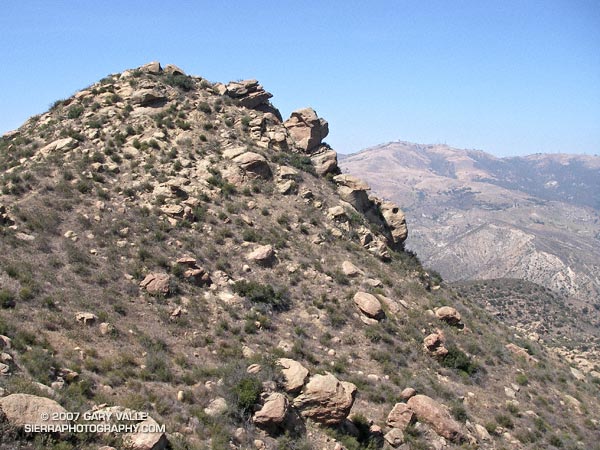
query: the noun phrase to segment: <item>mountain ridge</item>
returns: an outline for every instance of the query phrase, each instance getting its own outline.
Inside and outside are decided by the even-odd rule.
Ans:
[[[108,450],[283,449],[354,450],[384,448],[593,448],[600,435],[597,367],[590,360],[584,368],[497,321],[467,297],[458,295],[403,248],[408,226],[399,207],[369,194],[369,186],[359,178],[339,173],[336,152],[323,142],[329,125],[310,108],[297,110],[285,121],[270,101],[271,95],[255,80],[216,84],[184,73],[179,67],[154,63],[108,76],[25,123],[17,132],[0,139],[0,350],[0,449]],[[155,432],[36,434],[24,433],[25,423],[37,424],[41,410],[58,414],[95,412],[99,416],[120,412],[147,419]]]

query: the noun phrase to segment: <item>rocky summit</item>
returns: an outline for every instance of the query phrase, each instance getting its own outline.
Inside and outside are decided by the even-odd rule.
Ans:
[[[403,247],[409,231],[401,206],[376,198],[362,179],[339,172],[336,153],[326,142],[329,124],[311,108],[297,109],[286,121],[271,102],[272,95],[256,80],[215,83],[185,73],[180,67],[153,63],[105,78],[53,106],[0,139],[0,449],[348,449],[484,449],[597,448],[600,436],[600,367],[576,365],[526,334],[507,327],[471,300],[468,292],[457,293]],[[96,432],[81,428],[93,424],[137,427]],[[60,430],[30,428],[39,425],[68,427]]]

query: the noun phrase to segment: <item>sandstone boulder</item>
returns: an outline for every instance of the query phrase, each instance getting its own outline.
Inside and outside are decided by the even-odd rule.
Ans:
[[[407,404],[403,403],[396,403],[395,405],[389,414],[386,422],[388,426],[399,429],[403,431],[411,424],[415,422],[416,418],[414,412],[409,408]]]
[[[49,420],[43,420],[42,417],[47,413],[51,418],[53,414],[66,414],[67,410],[55,401],[48,398],[25,394],[12,394],[0,399],[0,410],[4,413],[9,424],[17,428],[21,428],[27,424],[37,425],[46,424],[65,424],[69,422],[65,420],[59,420],[55,421]]]
[[[255,109],[262,105],[268,105],[268,101],[272,96],[272,94],[264,90],[257,80],[252,79],[238,82],[231,82],[226,86],[225,95],[238,100],[239,105],[251,109]]]
[[[444,306],[435,310],[435,314],[437,318],[451,325],[459,325],[461,321],[461,316],[459,312],[455,308],[448,306]]]
[[[246,260],[252,261],[260,265],[265,266],[270,266],[274,263],[275,259],[275,251],[271,245],[264,245],[258,247],[246,256]]]
[[[150,107],[161,106],[165,103],[167,99],[165,95],[158,91],[151,89],[140,89],[132,94],[131,102],[135,105],[146,107]]]
[[[167,295],[170,290],[170,276],[165,273],[151,273],[146,276],[142,282],[140,282],[140,287],[144,288],[149,294],[154,295]]]
[[[293,405],[300,410],[302,416],[311,418],[317,422],[329,425],[335,425],[341,423],[348,415],[352,407],[357,390],[356,386],[352,383],[339,381],[334,375],[328,373],[325,375],[316,375],[312,376],[301,394],[293,401]]]
[[[380,302],[374,295],[364,292],[357,292],[354,296],[353,300],[360,311],[368,317],[372,319],[378,320],[382,319],[385,315]]]
[[[292,112],[288,120],[283,123],[294,141],[296,147],[305,153],[312,153],[320,145],[322,141],[328,134],[328,124],[324,119],[320,119],[312,108],[306,108]]]
[[[435,332],[437,333],[432,333],[424,338],[424,348],[430,355],[438,357],[443,357],[448,354],[448,350],[444,345],[445,340],[442,331]]]
[[[169,64],[164,67],[163,71],[168,74],[177,75],[186,75],[184,71],[175,65],[171,64]]]
[[[237,163],[241,169],[245,171],[250,177],[257,178],[268,179],[272,177],[272,172],[268,163],[265,157],[259,154],[252,152],[245,152],[233,158],[233,161]]]
[[[401,247],[408,235],[407,227],[404,212],[397,206],[390,202],[383,202],[380,206],[380,210],[390,230],[393,240],[392,246],[395,248]]]
[[[356,277],[365,273],[351,262],[349,261],[344,261],[342,264],[342,271],[346,276],[351,277]]]
[[[401,446],[404,442],[404,435],[403,433],[400,429],[394,428],[388,432],[384,437],[385,441],[391,446],[395,448]]]
[[[262,408],[255,413],[252,419],[255,424],[264,428],[270,428],[279,426],[285,421],[289,406],[289,402],[287,398],[284,394],[275,392],[268,395],[264,401]]]
[[[279,358],[276,364],[281,367],[281,371],[284,378],[284,389],[289,393],[294,393],[300,391],[304,385],[309,375],[309,371],[301,364],[293,359],[285,358]]]
[[[155,61],[148,63],[140,67],[139,70],[149,73],[157,74],[161,72],[162,70],[160,63],[158,61]]]
[[[228,409],[227,403],[225,399],[221,397],[217,397],[209,403],[209,405],[204,409],[204,413],[211,417],[219,416],[226,413]]]
[[[439,403],[427,396],[418,394],[409,399],[407,405],[415,414],[418,420],[431,426],[434,431],[439,435],[453,442],[457,443],[464,440],[465,436],[459,423],[454,420],[448,411]]]
[[[95,323],[98,318],[95,314],[87,312],[78,312],[76,315],[76,320],[81,323],[85,325],[91,325]]]
[[[321,176],[324,176],[330,173],[336,175],[340,173],[340,170],[338,165],[337,154],[334,150],[328,149],[321,151],[311,156],[311,160],[315,168],[316,173]]]
[[[39,153],[44,156],[48,155],[50,153],[58,151],[66,151],[74,148],[80,145],[78,141],[71,137],[67,137],[65,138],[59,139],[48,144],[40,149]]]

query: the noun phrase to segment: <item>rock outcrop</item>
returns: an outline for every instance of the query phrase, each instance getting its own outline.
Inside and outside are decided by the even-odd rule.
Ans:
[[[271,428],[280,426],[285,422],[289,407],[289,402],[287,398],[284,394],[275,392],[268,395],[265,399],[262,407],[253,415],[252,420],[258,426],[265,428]]]
[[[334,375],[328,373],[325,375],[315,375],[310,378],[301,395],[294,399],[293,405],[301,411],[301,415],[327,425],[333,425],[340,424],[348,415],[352,407],[357,390],[356,386],[352,383],[339,381]]]
[[[324,138],[328,135],[329,130],[327,121],[319,117],[312,108],[306,108],[292,112],[290,117],[284,124],[291,136],[295,145],[301,152],[309,154],[313,153],[319,146]]]
[[[301,364],[293,359],[285,358],[281,358],[277,360],[277,365],[281,367],[281,371],[284,378],[284,389],[289,393],[294,393],[300,391],[304,385],[309,375],[309,371]]]
[[[149,294],[154,295],[165,295],[169,294],[170,288],[170,276],[165,273],[149,273],[140,283],[140,287],[144,288]]]
[[[380,302],[374,295],[364,292],[357,292],[353,298],[354,302],[361,312],[369,318],[377,320],[381,320],[385,315]]]
[[[418,394],[409,399],[407,403],[408,407],[413,411],[420,422],[424,422],[431,426],[437,434],[453,442],[460,442],[464,440],[465,436],[459,423],[455,421],[447,410],[439,403],[427,396]]]
[[[461,316],[459,312],[455,308],[448,306],[444,306],[435,310],[435,314],[438,319],[444,321],[450,325],[457,326],[461,324]]]

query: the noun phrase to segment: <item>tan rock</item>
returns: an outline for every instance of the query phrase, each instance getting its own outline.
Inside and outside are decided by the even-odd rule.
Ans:
[[[351,262],[349,261],[344,261],[342,264],[342,271],[346,276],[351,277],[356,277],[363,274],[365,273]]]
[[[275,257],[275,251],[271,245],[265,245],[255,248],[251,253],[247,254],[246,259],[254,262],[260,265],[266,266],[270,266],[274,263]]]
[[[328,124],[324,119],[320,119],[312,108],[306,108],[292,112],[288,120],[283,122],[294,142],[296,147],[305,153],[310,153],[317,148],[328,134]]]
[[[418,394],[408,400],[407,404],[410,409],[416,414],[417,418],[420,422],[424,422],[431,426],[437,434],[453,442],[457,443],[464,440],[465,436],[459,423],[453,419],[447,409],[431,398],[427,396]]]
[[[442,357],[448,354],[448,350],[445,348],[444,343],[445,341],[443,333],[439,332],[432,333],[424,338],[424,347],[427,352],[434,356],[438,357]]]
[[[353,383],[339,381],[335,376],[330,373],[326,373],[326,375],[315,375],[310,378],[301,395],[296,398],[293,402],[294,406],[300,410],[302,416],[310,418],[318,422],[328,425],[333,425],[341,423],[348,415],[353,405],[357,389]]]
[[[170,288],[170,276],[165,273],[149,273],[141,283],[140,281],[140,287],[144,288],[149,294],[154,295],[168,295]]]
[[[63,418],[68,411],[55,401],[48,398],[25,394],[12,394],[0,399],[0,410],[3,411],[9,424],[17,428],[22,428],[27,424],[35,425],[50,424],[67,424],[68,420],[51,420],[53,415],[63,415]],[[49,416],[50,420],[43,419]]]
[[[226,401],[223,397],[218,397],[211,401],[208,406],[204,409],[204,413],[209,416],[214,417],[219,416],[223,414],[228,411],[228,406]]]
[[[455,308],[448,306],[444,306],[435,310],[435,314],[437,318],[451,325],[456,325],[460,324],[461,319],[461,315]]]
[[[280,366],[284,379],[284,388],[286,392],[293,393],[300,391],[304,385],[309,375],[309,371],[300,363],[292,359],[286,358],[281,358],[277,360],[277,365]]]
[[[357,292],[354,296],[354,302],[362,313],[368,317],[373,319],[378,320],[382,319],[385,315],[381,306],[380,302],[374,295],[364,292]]]
[[[272,171],[265,157],[257,153],[251,152],[245,152],[233,158],[233,161],[237,163],[241,169],[245,171],[250,177],[257,178],[268,179],[272,177]]]
[[[416,390],[413,388],[407,387],[402,391],[400,395],[403,400],[407,401],[407,400],[415,395],[416,395]]]
[[[394,247],[398,247],[401,246],[408,236],[408,232],[404,212],[397,206],[390,202],[383,202],[380,206],[381,212],[391,232],[393,240]]]
[[[91,325],[96,322],[98,318],[95,314],[87,312],[78,312],[76,315],[76,319],[77,321],[82,323],[85,325]]]
[[[289,406],[289,402],[287,398],[284,394],[275,392],[270,394],[265,400],[261,409],[255,413],[252,419],[255,424],[262,427],[271,427],[281,425],[285,420]]]
[[[404,442],[404,435],[403,433],[400,429],[394,428],[388,432],[384,437],[385,441],[391,446],[395,448],[401,446]]]
[[[403,403],[396,403],[392,410],[390,412],[387,418],[386,422],[388,426],[399,429],[403,431],[411,424],[415,422],[416,418],[414,412],[409,408],[407,404]]]
[[[331,173],[335,175],[339,174],[340,170],[338,165],[337,154],[334,150],[328,149],[310,157],[315,168],[316,173],[321,176],[324,176]]]
[[[146,107],[150,107],[159,106],[163,104],[167,99],[165,95],[158,91],[151,89],[142,89],[133,93],[131,99],[132,103],[139,106]]]

